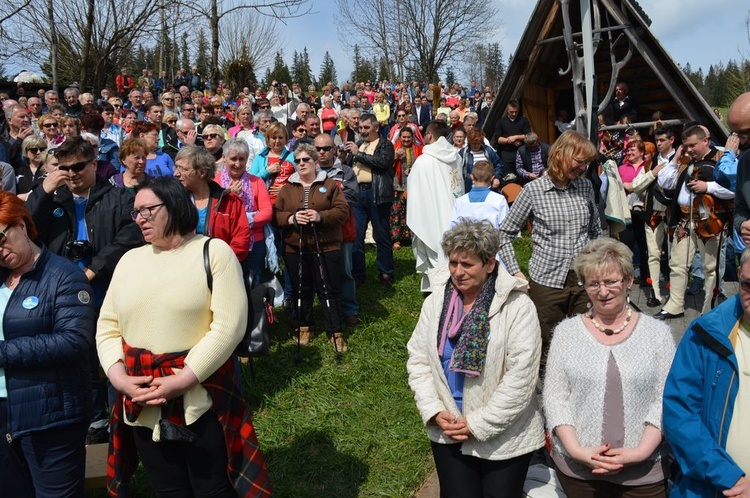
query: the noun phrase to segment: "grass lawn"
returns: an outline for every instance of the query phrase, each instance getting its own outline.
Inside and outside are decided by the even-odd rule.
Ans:
[[[296,498],[328,496],[342,498],[364,496],[408,497],[417,490],[433,466],[426,433],[419,417],[408,385],[405,366],[407,358],[406,344],[417,321],[423,299],[419,289],[419,279],[414,272],[414,258],[408,247],[395,253],[397,280],[392,290],[384,290],[377,282],[373,248],[368,248],[367,257],[370,280],[358,289],[361,325],[347,335],[350,349],[340,364],[336,364],[333,348],[321,333],[302,351],[303,363],[295,362],[296,342],[283,311],[278,314],[271,355],[255,360],[256,380],[252,382],[246,370],[244,389],[254,414],[254,422],[271,474],[274,496]],[[516,240],[516,248],[524,273],[532,245],[528,236]],[[147,477],[140,471],[135,482],[137,496],[152,496]],[[316,304],[316,322],[322,324],[322,317]],[[97,491],[89,496],[105,496]]]

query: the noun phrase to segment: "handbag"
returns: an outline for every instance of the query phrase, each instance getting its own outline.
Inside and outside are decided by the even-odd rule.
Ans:
[[[248,302],[248,322],[242,339],[235,350],[234,354],[241,357],[252,357],[270,354],[270,326],[274,322],[273,305],[274,297],[276,292],[272,283],[265,283],[253,288],[253,276],[251,270],[245,270],[242,275]],[[203,258],[209,291],[212,291],[213,277],[210,264],[209,249],[210,238],[204,243]]]

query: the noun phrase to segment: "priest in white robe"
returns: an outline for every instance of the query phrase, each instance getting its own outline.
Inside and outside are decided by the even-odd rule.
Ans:
[[[464,194],[464,185],[462,160],[457,151],[445,138],[451,130],[444,123],[433,121],[428,126],[424,134],[425,145],[421,156],[417,158],[413,165],[407,181],[407,225],[414,234],[412,246],[416,261],[416,272],[422,274],[421,291],[426,292],[430,290],[430,284],[426,274],[429,269],[448,264],[447,258],[444,254],[440,245],[443,233],[450,228],[453,207],[456,199]]]

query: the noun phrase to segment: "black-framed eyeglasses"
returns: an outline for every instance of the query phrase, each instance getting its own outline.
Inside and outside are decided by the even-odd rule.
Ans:
[[[71,170],[76,173],[80,172],[88,166],[94,159],[90,159],[69,165],[64,166],[59,164],[58,169],[67,172]]]
[[[144,220],[148,220],[152,218],[154,210],[159,207],[164,206],[164,203],[161,203],[149,206],[145,206],[139,209],[135,209],[130,212],[131,219],[135,222],[139,213]]]
[[[328,145],[326,146],[315,146],[315,149],[319,152],[326,152],[330,151],[333,147],[333,146]]]
[[[310,157],[298,157],[300,158],[295,158],[294,162],[297,164],[303,163],[307,163],[312,161],[312,158]]]
[[[0,246],[2,246],[7,240],[7,232],[14,226],[13,224],[9,224],[4,230],[0,231]]]

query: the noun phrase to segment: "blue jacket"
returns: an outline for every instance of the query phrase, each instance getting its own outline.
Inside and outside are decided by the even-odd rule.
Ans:
[[[675,479],[675,486],[670,494],[670,498],[690,498],[722,496],[721,491],[732,487],[744,473],[725,450],[727,437],[739,384],[737,363],[730,335],[743,312],[738,294],[715,309],[692,322],[679,345],[665,386],[663,406],[663,430],[681,469]]]
[[[83,272],[73,263],[52,253],[43,246],[41,255],[31,270],[24,274],[12,294],[6,308],[2,324],[5,340],[0,341],[0,367],[5,369],[8,409],[8,425],[2,429],[8,437],[15,438],[30,432],[91,420],[92,411],[90,364],[94,345],[95,313],[92,303],[92,290]],[[0,278],[5,279],[9,271],[3,267],[0,271]]]
[[[496,151],[486,144],[482,146],[486,159],[493,165],[494,175],[496,179],[500,180],[504,175],[504,165]],[[470,175],[473,170],[473,155],[467,151],[469,151],[468,145],[462,149],[459,153],[463,159],[464,167],[463,173],[465,182],[465,192],[469,192],[472,187],[472,182]]]
[[[250,174],[260,177],[268,184],[271,176],[267,169],[268,165],[268,156],[271,148],[267,146],[259,153],[255,157],[251,166]],[[291,151],[285,148],[284,148],[280,157],[280,163],[287,161],[294,163],[294,157]]]

